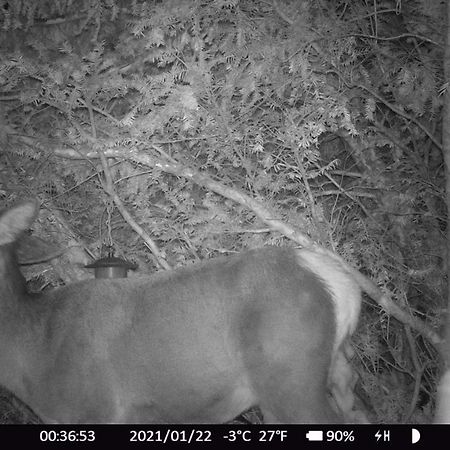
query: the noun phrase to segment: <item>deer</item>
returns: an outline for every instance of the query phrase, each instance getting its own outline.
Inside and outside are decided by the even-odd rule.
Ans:
[[[266,423],[341,423],[346,419],[330,398],[330,385],[337,356],[356,328],[361,306],[361,289],[355,281],[338,261],[315,250],[290,247],[263,247],[224,257],[214,258],[171,271],[123,279],[88,279],[37,294],[29,292],[17,258],[17,245],[38,215],[39,207],[36,201],[26,200],[0,213],[0,384],[31,408],[45,423],[191,423],[226,423],[253,406],[259,406]]]

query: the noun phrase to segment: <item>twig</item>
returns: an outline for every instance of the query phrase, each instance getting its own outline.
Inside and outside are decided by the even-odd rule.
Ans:
[[[443,45],[437,42],[423,36],[410,33],[405,33],[400,35],[388,37],[382,37],[374,35],[359,34],[355,33],[350,34],[346,36],[360,37],[377,40],[384,41],[391,41],[410,37],[426,42],[431,43],[443,49]],[[342,36],[343,39],[345,36]]]
[[[404,423],[408,423],[416,407],[420,390],[422,377],[424,369],[420,364],[417,355],[416,347],[414,338],[411,332],[411,328],[409,326],[405,326],[405,330],[407,339],[411,352],[411,357],[414,369],[415,369],[414,384],[414,389],[409,408],[403,421]]]
[[[102,184],[105,191],[113,201],[118,210],[124,219],[132,228],[144,241],[146,245],[150,250],[156,259],[157,263],[166,270],[170,270],[171,267],[165,260],[157,245],[144,229],[137,223],[128,211],[114,189],[114,185],[111,172],[108,163],[107,159],[104,153],[101,149],[97,149],[96,151],[100,159],[105,177],[105,181]],[[96,139],[96,133],[93,114],[93,110],[90,105],[86,104],[89,112],[92,131],[92,136]]]

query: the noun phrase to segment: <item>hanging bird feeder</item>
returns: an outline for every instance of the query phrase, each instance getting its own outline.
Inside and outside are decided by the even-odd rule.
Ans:
[[[108,255],[108,256],[97,260],[90,264],[85,266],[87,268],[91,268],[95,269],[95,279],[108,278],[126,278],[128,270],[137,270],[137,265],[121,258],[116,257],[112,255]]]

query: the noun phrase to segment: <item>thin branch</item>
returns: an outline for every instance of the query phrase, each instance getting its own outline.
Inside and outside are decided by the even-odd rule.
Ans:
[[[290,25],[293,25],[294,21],[283,12],[285,11],[282,11],[279,5],[276,0],[273,0],[272,3],[273,8],[276,13],[287,23]]]
[[[392,13],[398,13],[398,10],[396,9],[387,9],[385,10],[379,10],[372,12],[366,14],[361,16],[357,16],[348,20],[348,22],[359,22],[364,19],[367,18],[369,18],[373,16],[377,16],[381,14]]]
[[[390,41],[397,40],[410,37],[423,41],[431,43],[443,49],[443,45],[437,42],[423,36],[410,33],[405,33],[400,35],[389,37],[382,37],[374,35],[370,35],[354,33],[352,33],[341,37],[343,38],[347,36],[357,37],[361,37],[371,39],[382,41]]]
[[[411,357],[414,369],[415,369],[414,380],[414,389],[413,394],[411,398],[410,405],[407,413],[403,421],[404,423],[408,423],[414,411],[415,411],[418,400],[424,368],[419,362],[417,354],[416,345],[415,340],[412,334],[410,327],[405,326],[406,335],[409,345],[411,352]]]
[[[376,221],[362,203],[351,194],[342,188],[329,174],[325,172],[324,175],[340,192],[341,190],[341,194],[346,196],[353,202],[357,204],[366,215],[369,218],[376,222]],[[316,167],[320,169],[319,165],[316,162]]]
[[[96,151],[100,159],[105,177],[105,182],[102,183],[105,191],[113,201],[118,210],[124,219],[131,227],[143,240],[154,256],[159,265],[166,270],[170,270],[171,266],[167,263],[154,240],[148,234],[134,219],[128,211],[120,198],[115,191],[114,184],[109,166],[108,161],[103,151],[99,147]],[[93,110],[90,105],[86,104],[89,112],[92,131],[92,136],[96,139],[96,133],[94,121]]]
[[[92,105],[88,105],[84,100],[80,99],[78,99],[79,104],[84,107],[88,109],[88,110],[91,109],[95,111],[104,116],[110,120],[116,125],[120,125],[120,121],[118,120],[110,114],[106,112],[99,108]]]

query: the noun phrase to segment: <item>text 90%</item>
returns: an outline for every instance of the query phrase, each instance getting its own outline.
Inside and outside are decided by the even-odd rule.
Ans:
[[[326,432],[326,440],[328,441],[341,442],[352,442],[355,440],[355,436],[353,435],[353,431],[339,431],[341,430],[334,431],[330,430]]]

